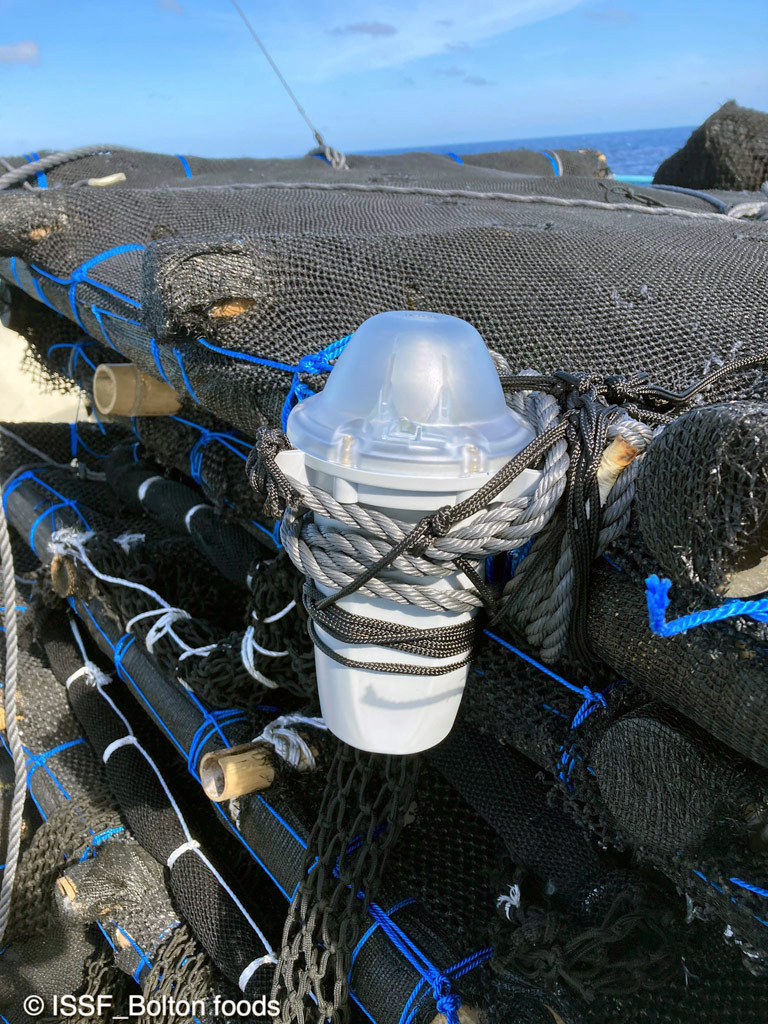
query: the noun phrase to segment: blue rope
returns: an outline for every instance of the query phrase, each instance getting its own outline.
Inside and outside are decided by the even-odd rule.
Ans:
[[[677,619],[667,622],[666,614],[669,604],[669,591],[672,584],[671,580],[652,575],[646,579],[646,593],[650,630],[658,636],[669,637],[685,633],[702,625],[739,616],[748,616],[760,622],[768,622],[768,598],[748,601],[736,600],[730,601],[718,608],[697,611]]]
[[[758,895],[765,898],[768,898],[768,889],[762,888],[751,883],[733,877],[728,880],[733,884]]]
[[[108,458],[108,454],[102,454],[97,452],[84,442],[80,436],[78,430],[78,423],[75,421],[70,424],[71,451],[73,458],[77,456],[78,451],[81,449],[98,459],[104,459]],[[104,428],[99,424],[103,432],[105,432]]]
[[[162,378],[168,385],[172,387],[171,383],[164,371],[160,357],[159,347],[155,337],[150,340],[150,349],[156,365]]]
[[[202,476],[202,458],[205,447],[213,441],[217,442],[246,462],[251,446],[249,442],[230,433],[211,431],[196,423],[177,416],[172,416],[169,418],[200,431],[200,436],[193,446],[190,452],[190,474],[195,482],[201,487],[204,483]],[[242,451],[232,445],[241,445],[246,450]]]
[[[134,251],[144,251],[146,247],[140,244],[124,244],[105,251],[84,262],[73,270],[68,278],[60,278],[31,263],[30,268],[55,283],[68,287],[68,297],[75,321],[85,332],[86,329],[80,318],[76,296],[77,284],[86,283],[136,308],[140,308],[139,302],[105,284],[92,280],[88,275],[89,270],[106,260],[118,255]]]
[[[232,745],[220,728],[220,723],[232,724],[236,722],[247,720],[244,713],[235,709],[227,710],[209,710],[200,705],[203,712],[203,718],[190,743],[187,761],[188,770],[194,777],[199,777],[198,765],[204,746],[215,733],[219,735],[227,748]]]
[[[457,154],[453,152],[449,152],[445,154],[458,164],[463,165],[464,163],[463,159]]]
[[[589,716],[599,707],[607,707],[607,696],[616,686],[625,684],[627,680],[616,680],[610,684],[601,692],[587,697],[577,711],[569,726],[569,731],[578,729]],[[567,785],[569,791],[573,792],[573,787],[569,780],[576,760],[583,760],[580,755],[574,753],[574,744],[566,750],[563,744],[560,749],[560,756],[556,773],[563,783]]]
[[[47,177],[44,171],[36,171],[35,175],[38,187],[42,189],[47,189],[48,187]],[[38,153],[34,152],[29,154],[24,155],[28,163],[31,163],[39,160],[40,158]]]
[[[178,363],[184,384],[189,394],[197,405],[201,404],[195,393],[187,374],[183,360],[182,353],[177,349],[173,347],[173,353]]]
[[[80,864],[90,857],[95,857],[97,847],[111,838],[116,835],[124,832],[124,827],[121,826],[108,829],[91,837],[90,843],[83,853],[80,858]]]
[[[180,154],[176,154],[177,159],[179,160],[184,170],[185,174],[187,178],[192,178],[192,174],[191,169],[187,160],[184,156]]]
[[[465,959],[447,972],[441,972],[395,923],[387,915],[378,905],[372,903],[369,907],[370,913],[396,948],[421,976],[430,987],[435,998],[437,1010],[446,1016],[447,1024],[460,1024],[458,1010],[462,1003],[461,997],[451,991],[451,977],[461,976],[455,973],[460,970],[465,973],[491,957],[494,952],[490,949],[481,951]],[[407,1003],[400,1018],[400,1024],[405,1024],[408,1013],[420,987],[419,985]]]
[[[136,638],[135,634],[123,634],[114,646],[113,651],[113,662],[119,678],[125,682],[132,682],[132,678],[123,665],[123,659],[129,647],[135,642]]]
[[[39,558],[35,545],[35,537],[37,529],[43,520],[48,516],[65,507],[72,509],[85,525],[86,529],[90,531],[90,527],[78,507],[76,502],[63,496],[47,483],[39,478],[35,473],[45,471],[39,469],[35,471],[28,470],[18,476],[4,490],[2,500],[4,510],[7,510],[7,500],[11,493],[26,480],[30,479],[38,484],[53,494],[59,499],[59,503],[48,507],[44,512],[39,515],[30,528],[28,544]],[[52,527],[55,527],[55,521],[52,521]]]
[[[130,944],[137,953],[140,959],[135,972],[133,976],[133,980],[138,983],[141,972],[146,967],[152,968],[152,964],[148,954],[138,946],[136,942],[114,921],[112,923],[116,929]]]
[[[239,351],[217,346],[203,338],[197,338],[197,343],[209,350],[232,358],[271,368],[293,372],[297,367],[284,363],[258,357]]]
[[[344,350],[353,335],[349,334],[333,342],[316,354],[310,354],[301,358],[294,370],[290,388],[285,400],[281,415],[282,430],[286,430],[288,417],[294,405],[315,393],[300,380],[300,373],[313,374],[319,374],[331,371],[335,362]]]
[[[692,869],[693,873],[713,888],[719,893],[723,894],[723,888],[719,885],[705,876],[699,869]],[[768,921],[747,910],[756,921],[766,927],[768,927]],[[741,909],[747,909],[737,900],[731,896],[729,900]],[[746,887],[752,889],[747,883]]]
[[[120,349],[113,342],[104,325],[103,317],[108,316],[115,320],[132,325],[137,327],[141,327],[140,322],[102,308],[92,304],[90,308],[92,314],[97,321],[103,337],[106,343],[115,351],[122,354]]]
[[[97,366],[84,352],[85,348],[96,343],[95,339],[89,338],[75,343],[58,343],[49,347],[47,351],[47,356],[50,357],[51,353],[58,349],[64,349],[69,350],[68,367],[68,375],[72,377],[77,377],[77,361],[81,356],[95,372]]]
[[[606,700],[602,693],[595,693],[588,686],[580,687],[568,681],[532,657],[485,628],[484,633],[490,638],[513,653],[526,662],[567,688],[572,692],[580,694],[585,700],[592,701],[606,707]]]
[[[555,177],[560,177],[561,175],[560,166],[559,168],[558,162],[554,155],[548,151],[540,151],[550,162],[553,168]]]

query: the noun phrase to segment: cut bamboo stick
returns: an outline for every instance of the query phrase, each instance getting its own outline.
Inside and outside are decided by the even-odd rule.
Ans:
[[[181,400],[176,391],[167,384],[142,372],[138,367],[130,363],[115,364],[101,364],[97,367],[93,380],[93,394],[94,402],[99,413],[106,416],[164,416],[176,414],[181,407]]]
[[[597,473],[597,479],[600,496],[600,502],[603,506],[619,475],[639,454],[638,449],[631,445],[623,438],[619,436],[605,449]]]
[[[478,1011],[467,1007],[462,1006],[457,1010],[460,1024],[480,1024],[480,1019]],[[444,1013],[438,1013],[429,1024],[446,1024],[447,1019]]]
[[[274,781],[275,773],[272,748],[268,744],[254,743],[208,753],[203,758],[200,765],[201,783],[206,794],[213,802],[221,802],[269,788]]]

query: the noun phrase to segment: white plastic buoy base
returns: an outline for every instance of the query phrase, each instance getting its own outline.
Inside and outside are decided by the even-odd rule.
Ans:
[[[441,742],[449,733],[455,721],[467,678],[466,653],[448,659],[439,659],[372,645],[346,645],[335,639],[322,629],[316,626],[319,638],[341,656],[357,662],[390,663],[420,668],[447,667],[454,661],[458,667],[441,675],[429,675],[374,671],[342,665],[316,647],[315,658],[319,695],[324,720],[333,734],[350,745],[370,752],[401,755],[417,753]],[[441,612],[353,594],[340,600],[340,607],[353,614],[422,629],[465,623],[472,617],[467,613]],[[320,593],[327,595],[334,592],[319,586]]]
[[[414,754],[434,746],[446,738],[453,727],[465,687],[467,668],[463,667],[447,674],[429,677],[375,672],[348,668],[336,662],[320,651],[316,651],[316,665],[320,702],[324,720],[333,734],[344,742],[356,748],[375,753],[401,755]],[[350,657],[359,658],[364,648],[358,647],[350,650]],[[384,650],[378,647],[377,654],[382,655]]]

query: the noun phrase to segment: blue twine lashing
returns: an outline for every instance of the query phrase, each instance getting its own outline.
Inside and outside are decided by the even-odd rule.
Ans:
[[[119,678],[125,682],[131,682],[131,677],[123,665],[123,659],[128,649],[135,641],[137,637],[133,634],[123,634],[116,643],[113,650],[113,662]]]
[[[291,384],[282,409],[281,418],[282,429],[286,431],[288,417],[294,405],[315,393],[309,387],[300,380],[300,373],[313,374],[320,374],[332,371],[335,362],[344,350],[353,335],[349,334],[333,342],[317,353],[306,355],[300,359],[294,370]]]
[[[107,310],[92,304],[90,308],[91,313],[97,321],[103,337],[106,343],[115,351],[122,354],[120,349],[113,342],[104,325],[103,317],[108,316],[115,320],[132,325],[137,327],[141,326],[140,322]]]
[[[124,832],[124,827],[120,826],[111,828],[92,836],[89,845],[84,851],[80,858],[80,864],[90,857],[95,857],[97,848],[103,843],[114,836]]]
[[[768,899],[768,889],[757,886],[753,884],[737,878],[736,877],[729,878],[729,882],[755,894]]]
[[[371,903],[369,907],[370,914],[378,923],[391,942],[431,988],[438,1009],[446,1015],[449,1024],[459,1024],[458,1010],[461,1005],[461,998],[451,991],[451,975],[457,970],[471,963],[473,967],[492,955],[492,950],[484,950],[467,958],[453,969],[442,973],[398,926],[385,913],[378,905]],[[401,1016],[400,1024],[405,1024],[408,1013],[420,987],[414,991]]]
[[[182,353],[177,349],[173,347],[173,353],[177,360],[181,373],[184,384],[189,394],[197,405],[201,404],[195,393],[187,374],[183,359]]]
[[[569,731],[578,729],[591,714],[600,707],[605,708],[607,704],[607,696],[616,686],[624,684],[626,680],[620,679],[612,682],[602,691],[595,693],[585,686],[584,690],[587,695],[574,716],[569,727]],[[562,782],[566,784],[570,792],[573,792],[573,787],[569,780],[575,764],[576,760],[583,760],[578,754],[574,754],[574,743],[566,750],[564,744],[560,749],[560,756],[556,773]]]
[[[220,723],[231,724],[241,721],[247,721],[244,713],[235,709],[225,710],[211,710],[203,709],[203,718],[190,743],[187,761],[188,771],[194,776],[198,776],[198,763],[205,745],[217,732],[227,747],[232,745],[220,728]]]
[[[36,171],[35,175],[38,187],[42,189],[47,189],[48,185],[46,173],[43,171]],[[33,151],[32,153],[24,155],[29,164],[40,159],[39,154]]]
[[[177,159],[179,160],[184,170],[186,177],[192,179],[192,174],[190,166],[187,160],[184,156],[180,154],[176,154]]]
[[[446,155],[460,165],[464,165],[464,161],[457,153],[451,152],[447,152]]]
[[[484,634],[529,664],[567,688],[572,692],[580,694],[584,699],[594,701],[605,706],[606,702],[605,697],[600,693],[594,693],[588,686],[580,687],[568,681],[543,664],[510,643],[485,628]]]
[[[89,270],[102,262],[115,256],[134,251],[144,251],[146,246],[139,244],[124,244],[105,251],[84,262],[73,270],[68,278],[60,278],[31,263],[29,268],[49,280],[68,288],[68,296],[74,319],[81,328],[88,333],[80,318],[77,302],[76,288],[79,283],[86,283],[93,287],[125,302],[135,308],[140,308],[139,302],[105,284],[92,280],[88,275]]]
[[[160,357],[159,347],[155,338],[150,338],[150,349],[156,365],[162,378],[168,385],[172,387],[171,383],[164,371]]]
[[[669,606],[669,592],[672,585],[672,581],[653,574],[646,579],[646,596],[649,619],[649,627],[654,634],[664,637],[670,637],[682,634],[703,625],[739,616],[747,616],[761,622],[768,622],[768,597],[755,600],[732,600],[719,607],[694,612],[667,622],[666,613]]]

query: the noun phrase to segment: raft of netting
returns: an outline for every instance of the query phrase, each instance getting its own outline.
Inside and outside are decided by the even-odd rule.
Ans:
[[[20,719],[30,794],[9,944],[0,956],[0,1013],[14,1022],[28,993],[108,992],[122,1008],[131,993],[276,1000],[280,1021],[462,1022],[762,1021],[768,1010],[768,736],[765,610],[755,601],[708,619],[768,547],[768,408],[766,404],[765,223],[751,221],[759,197],[719,193],[711,198],[630,187],[602,177],[522,177],[493,162],[466,164],[431,155],[351,159],[348,173],[316,160],[224,164],[115,151],[50,169],[45,186],[0,194],[0,274],[8,285],[10,325],[26,337],[38,376],[91,398],[97,365],[131,360],[184,398],[177,414],[100,423],[7,425],[0,435],[0,474],[16,557],[21,632]],[[416,759],[386,758],[352,751],[327,734],[319,715],[301,578],[245,468],[260,427],[279,428],[294,404],[321,388],[346,338],[367,316],[394,307],[462,315],[481,331],[504,373],[569,371],[606,403],[597,380],[622,375],[609,394],[652,438],[632,471],[631,514],[591,570],[584,618],[593,666],[565,655],[548,660],[508,616],[483,622],[458,723],[446,742]],[[271,786],[228,803],[209,803],[199,783],[203,756],[258,739],[271,745]],[[533,545],[488,560],[488,582],[509,594],[541,556]],[[637,375],[677,395],[707,377],[712,385],[655,415]],[[10,761],[0,759],[0,840],[11,793]],[[656,574],[663,585],[651,619],[645,581]],[[84,182],[122,170],[127,181],[98,189]]]

